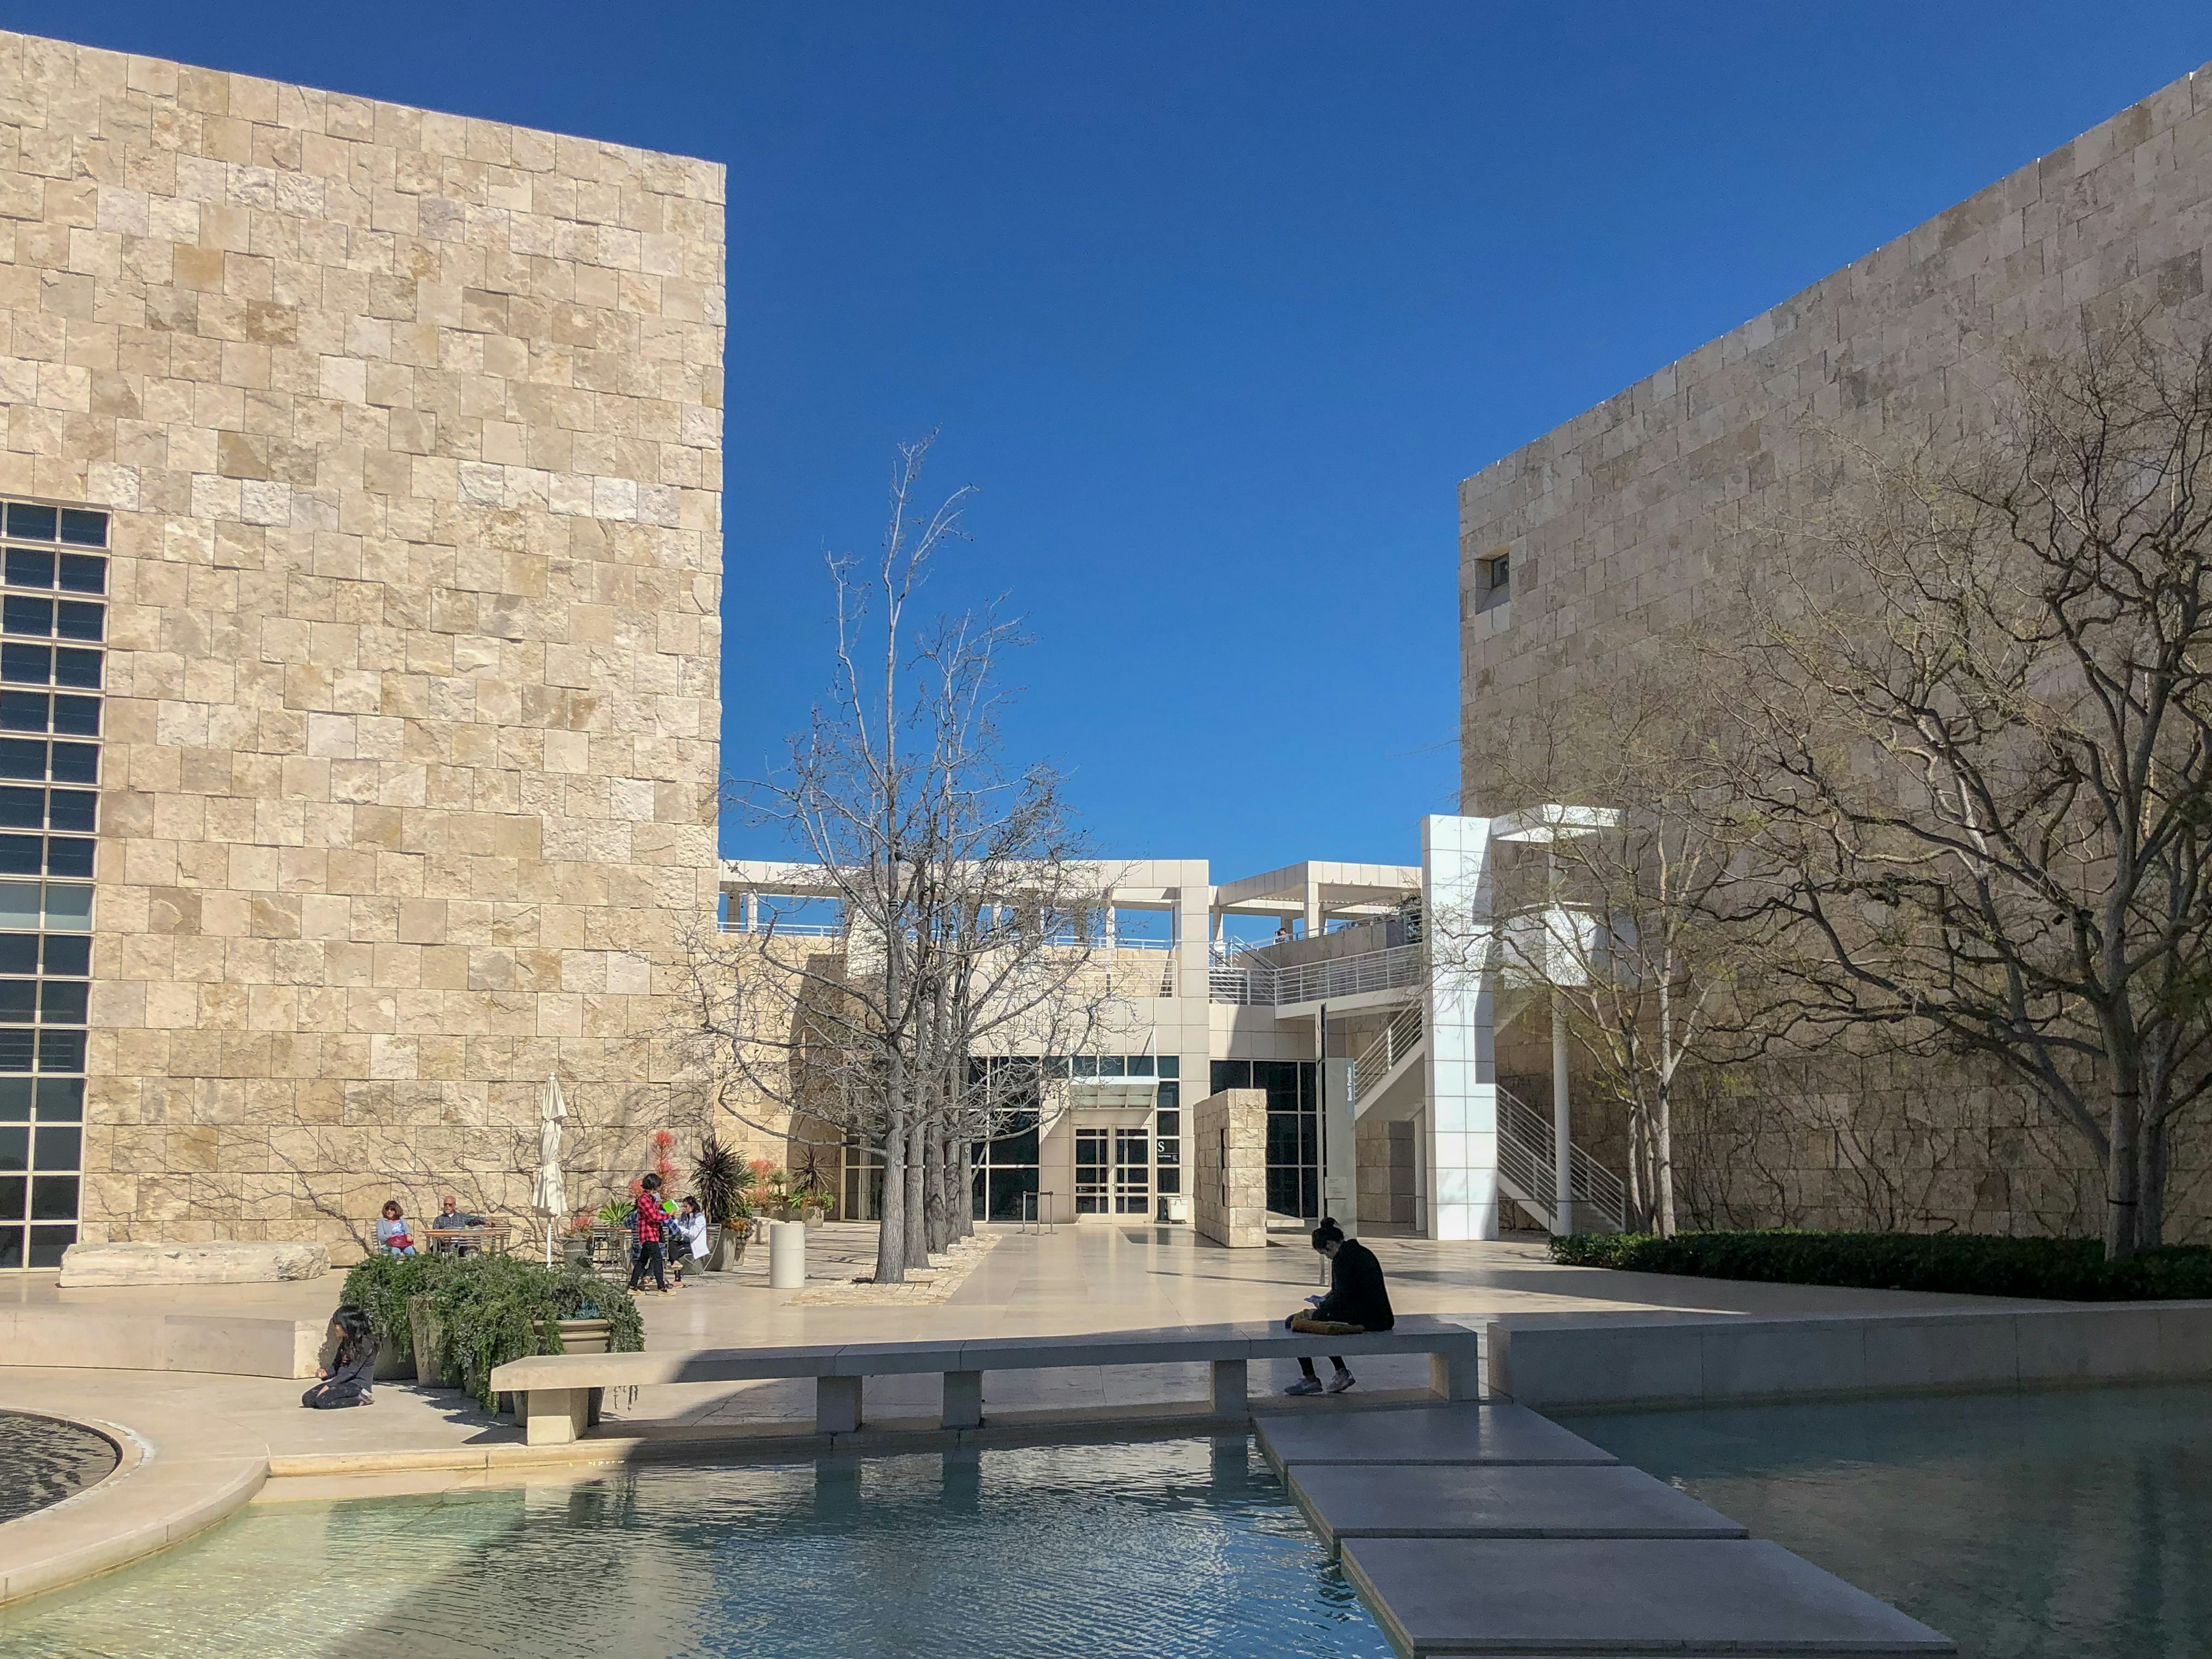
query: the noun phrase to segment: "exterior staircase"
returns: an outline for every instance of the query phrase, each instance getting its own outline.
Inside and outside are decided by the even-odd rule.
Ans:
[[[1353,1061],[1352,1088],[1354,1120],[1378,1112],[1386,1120],[1412,1115],[1423,1103],[1422,1068],[1425,1053],[1422,1005],[1415,1000],[1406,1005]],[[1498,1173],[1501,1194],[1558,1232],[1553,1122],[1502,1087],[1498,1090]],[[1625,1225],[1626,1191],[1621,1181],[1577,1145],[1571,1148],[1571,1188],[1577,1230],[1620,1231]],[[1505,1024],[1517,1007],[1503,1013],[1498,1024]]]

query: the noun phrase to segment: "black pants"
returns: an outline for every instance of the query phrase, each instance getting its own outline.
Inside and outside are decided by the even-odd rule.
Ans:
[[[1316,1373],[1313,1360],[1310,1358],[1301,1356],[1298,1361],[1304,1376],[1308,1379],[1316,1379]],[[1332,1364],[1340,1373],[1346,1369],[1340,1356],[1329,1356]]]
[[[353,1407],[369,1403],[366,1391],[351,1383],[336,1383],[323,1380],[311,1388],[302,1395],[302,1407],[315,1409],[332,1409]]]
[[[635,1291],[641,1288],[647,1271],[650,1267],[657,1289],[666,1290],[663,1246],[660,1241],[641,1241],[629,1283],[629,1289]]]

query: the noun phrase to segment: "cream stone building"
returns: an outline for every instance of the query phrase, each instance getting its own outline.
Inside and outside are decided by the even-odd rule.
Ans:
[[[51,1265],[71,1239],[356,1237],[391,1190],[418,1207],[465,1170],[472,1199],[522,1207],[541,1089],[560,1076],[585,1161],[686,1111],[672,999],[679,928],[715,902],[724,169],[707,162],[27,37],[0,33],[0,489],[6,534],[0,769],[0,1267]]]
[[[1823,428],[1869,444],[1943,440],[1984,422],[2000,354],[2013,343],[2062,347],[2079,341],[2084,322],[2157,313],[2196,330],[2212,319],[2204,280],[2212,236],[2212,71],[2198,70],[1466,479],[1459,489],[1463,811],[1516,808],[1481,771],[1486,734],[1604,683],[1626,649],[1661,631],[1697,629],[1710,615],[1717,554],[1735,531],[1820,485]],[[1973,1075],[1879,1067],[1837,1085],[1805,1114],[1778,1112],[1765,1084],[1729,1119],[1687,1140],[1681,1174],[1695,1220],[1952,1225],[2001,1232],[2102,1223],[2102,1197],[2086,1177],[2087,1156],[2014,1091]],[[2212,1199],[2202,1141],[2177,1149],[2172,1237],[2204,1224]],[[1500,1071],[1538,1070],[1540,1033],[1501,1037]]]

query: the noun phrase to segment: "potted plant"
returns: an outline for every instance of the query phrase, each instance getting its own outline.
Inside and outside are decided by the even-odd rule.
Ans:
[[[835,1208],[835,1200],[831,1194],[819,1187],[806,1188],[793,1195],[792,1205],[802,1221],[810,1225],[822,1223]]]
[[[710,1133],[705,1139],[693,1169],[694,1187],[709,1231],[709,1251],[706,1264],[708,1272],[726,1272],[741,1262],[752,1209],[749,1199],[750,1173],[738,1154]]]

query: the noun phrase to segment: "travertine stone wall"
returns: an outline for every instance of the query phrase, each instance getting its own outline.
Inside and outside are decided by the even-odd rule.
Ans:
[[[1196,1142],[1188,1157],[1195,1172],[1192,1206],[1193,1226],[1201,1238],[1231,1248],[1265,1248],[1267,1242],[1267,1096],[1263,1090],[1232,1088],[1197,1101],[1190,1112]]]
[[[0,490],[116,509],[84,1237],[343,1237],[392,1186],[422,1206],[440,1188],[517,1206],[542,1084],[557,1066],[570,1098],[574,1155],[624,1163],[638,1135],[690,1112],[671,1042],[677,927],[714,903],[718,713],[723,169],[704,162],[12,34],[0,34]]]
[[[2078,340],[2083,322],[2160,313],[2197,328],[2208,319],[2204,264],[2212,234],[2212,73],[2201,70],[1479,472],[1460,486],[1463,811],[1491,812],[1528,804],[1498,798],[1480,772],[1489,734],[1603,680],[1626,647],[1662,630],[1696,629],[1710,608],[1718,560],[1734,532],[1818,491],[1826,429],[1863,442],[1943,441],[1984,422],[1999,352],[2011,341],[2058,347]],[[1775,1079],[1757,1124],[1724,1110],[1702,1114],[1677,1128],[1697,1203],[1734,1221],[1857,1218],[1910,1212],[1913,1224],[2039,1232],[2062,1224],[2093,1159],[2014,1091],[1923,1069],[1891,1088],[1847,1091],[1855,1105],[1840,1117],[1836,1090]],[[2177,1146],[2170,1238],[2207,1224],[2206,1148]],[[1510,559],[1510,603],[1477,611],[1478,562],[1504,553]],[[1501,1036],[1499,1065],[1542,1071],[1534,1037]],[[1870,1175],[1849,1143],[1863,1132],[1892,1167]]]

